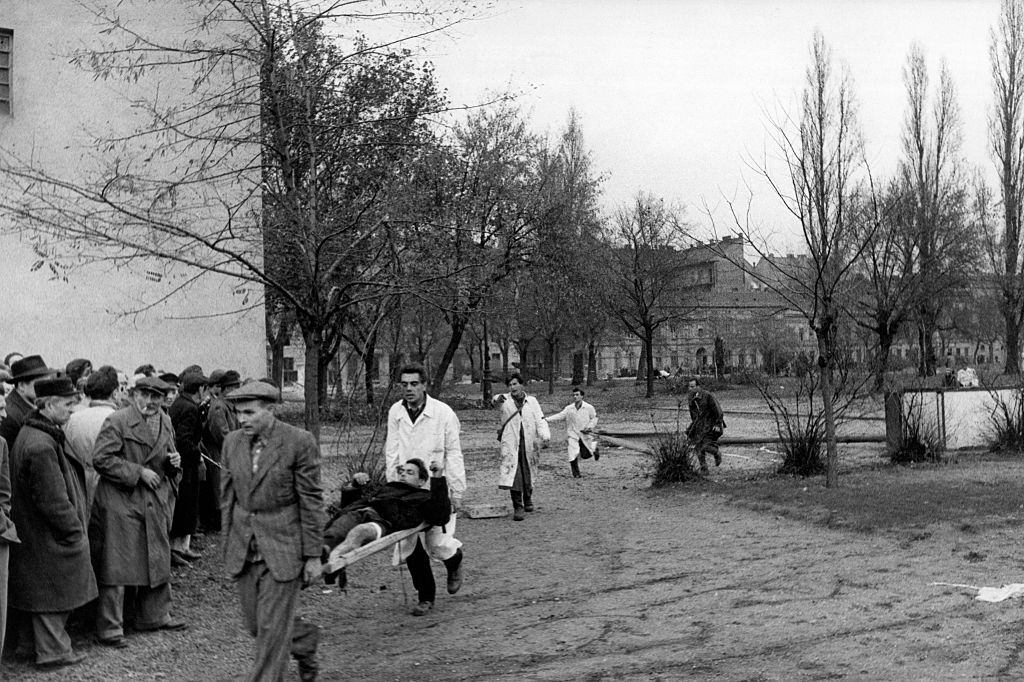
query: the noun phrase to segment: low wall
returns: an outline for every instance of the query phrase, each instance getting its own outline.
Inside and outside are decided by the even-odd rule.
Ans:
[[[916,418],[925,432],[938,434],[948,449],[974,448],[987,446],[993,438],[993,419],[1000,401],[1016,408],[1021,397],[1020,389],[996,389],[970,388],[966,389],[922,389],[904,391],[901,397],[902,414],[905,419]],[[893,427],[887,418],[887,431]]]

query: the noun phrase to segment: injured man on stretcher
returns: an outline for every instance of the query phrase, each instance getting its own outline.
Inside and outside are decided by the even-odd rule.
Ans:
[[[369,476],[362,472],[355,474],[350,484],[342,489],[338,510],[332,515],[325,528],[323,562],[331,553],[344,554],[395,531],[414,528],[422,524],[441,526],[449,520],[451,508],[447,481],[438,462],[431,463],[429,476],[427,468],[422,460],[415,458],[397,466],[398,481],[388,482],[371,494],[368,489]],[[344,569],[324,575],[328,584],[337,581],[339,587],[344,587],[346,581]],[[430,482],[429,489],[425,488],[428,478]]]

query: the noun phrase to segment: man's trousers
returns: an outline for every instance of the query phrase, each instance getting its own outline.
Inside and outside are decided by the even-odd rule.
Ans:
[[[314,662],[319,638],[319,628],[295,616],[302,580],[301,576],[294,580],[283,582],[276,581],[263,561],[247,562],[236,580],[241,606],[243,622],[248,632],[256,638],[254,663],[247,680],[254,682],[276,682],[286,679],[289,653],[299,661],[300,666]]]

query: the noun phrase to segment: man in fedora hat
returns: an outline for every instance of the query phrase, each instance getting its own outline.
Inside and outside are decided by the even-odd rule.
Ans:
[[[34,385],[40,379],[51,375],[58,371],[47,367],[41,356],[37,355],[30,355],[15,361],[11,367],[11,382],[16,388],[6,400],[7,414],[0,423],[0,436],[7,442],[8,447],[12,449],[19,430],[28,416],[35,408],[34,402],[36,397]]]
[[[217,370],[211,372],[209,387],[209,400],[204,421],[203,436],[203,444],[209,457],[215,463],[208,466],[206,479],[200,486],[199,521],[206,532],[218,532],[222,528],[220,503],[221,487],[221,472],[223,444],[227,435],[238,428],[238,423],[233,405],[226,400],[225,396],[241,384],[240,374],[234,370]]]
[[[284,680],[289,653],[298,660],[301,680],[317,679],[316,651],[319,628],[294,616],[300,590],[320,577],[324,521],[319,445],[313,435],[276,419],[273,411],[281,395],[275,387],[260,381],[243,384],[227,396],[234,405],[241,428],[228,434],[223,445],[222,503],[226,569],[237,585],[245,627],[256,639],[255,660],[247,680]]]
[[[93,505],[90,526],[90,538],[99,587],[99,600],[97,608],[97,629],[100,642],[110,646],[123,647],[123,600],[126,586],[134,586],[137,595],[136,630],[176,630],[188,627],[184,621],[172,618],[170,576],[171,561],[169,532],[176,496],[177,482],[181,472],[181,457],[175,449],[173,429],[169,417],[160,409],[169,387],[160,378],[143,376],[135,382],[130,405],[114,412],[104,421],[95,445],[93,465],[100,477]]]
[[[85,470],[81,463],[66,452],[64,434],[61,428],[71,416],[71,409],[78,401],[77,390],[69,377],[40,378],[34,386],[37,410],[31,413],[20,430],[11,454],[12,500],[12,518],[19,529],[21,542],[12,546],[10,561],[10,606],[29,615],[36,662],[39,667],[56,667],[78,663],[87,656],[74,650],[65,625],[71,612],[97,597],[97,586],[90,558],[87,532],[88,522]]]

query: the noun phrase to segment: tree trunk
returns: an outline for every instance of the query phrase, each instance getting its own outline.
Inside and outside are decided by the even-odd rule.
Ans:
[[[319,355],[318,353],[319,365],[317,375],[317,384],[318,406],[322,407],[327,404],[329,384],[329,368],[331,361],[331,356],[324,354],[322,347]]]
[[[365,400],[367,405],[374,405],[375,400],[374,396],[375,352],[377,336],[375,332],[370,334],[362,350],[362,359],[364,378]]]
[[[456,353],[460,347],[464,331],[466,327],[467,321],[463,315],[454,315],[451,326],[452,331],[447,345],[432,379],[430,388],[432,394],[437,395],[443,386],[444,382],[444,378]]]
[[[555,374],[556,374],[555,359],[558,342],[557,338],[553,338],[549,337],[546,341],[546,354],[547,372],[548,394],[550,395],[554,394]]]
[[[838,458],[835,417],[833,399],[833,379],[834,349],[826,336],[829,332],[821,332],[818,337],[819,353],[819,364],[822,375],[822,392],[826,432],[826,488],[838,488]]]
[[[319,382],[318,375],[320,363],[320,353],[323,340],[322,331],[302,329],[305,346],[304,367],[304,426],[319,442],[320,434],[320,411],[318,387]]]
[[[874,391],[878,392],[883,389],[893,340],[893,336],[885,328],[877,328],[876,332],[878,336],[878,348],[875,355],[874,364]]]
[[[584,351],[573,351],[572,384],[578,386],[582,385],[584,381],[585,364],[586,360],[586,355]]]
[[[645,336],[643,340],[644,345],[646,380],[646,398],[653,398],[654,394],[654,372],[652,352],[653,350],[653,330],[645,330]]]
[[[587,350],[587,378],[586,380],[587,386],[593,386],[597,379],[597,345],[596,340],[591,339],[588,343]]]
[[[1005,338],[1005,351],[1006,355],[1004,369],[1005,374],[1016,376],[1020,374],[1020,363],[1019,359],[1020,353],[1019,344],[1020,330],[1020,326],[1013,314],[1008,314],[1005,320],[1006,333]]]
[[[484,405],[490,405],[492,396],[492,384],[491,361],[489,345],[488,328],[486,318],[483,322],[482,359],[481,394]]]

